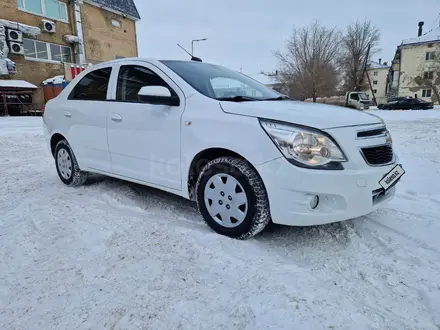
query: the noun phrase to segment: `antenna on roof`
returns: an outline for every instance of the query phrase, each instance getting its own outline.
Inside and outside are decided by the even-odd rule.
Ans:
[[[194,56],[185,49],[179,44],[176,45],[178,46],[190,56],[191,56],[191,61],[196,61],[201,62],[203,61],[199,58]]]

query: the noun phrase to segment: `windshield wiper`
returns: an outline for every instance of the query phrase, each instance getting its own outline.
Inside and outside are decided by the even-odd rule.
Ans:
[[[236,95],[238,96],[228,97],[217,98],[217,100],[222,101],[243,102],[248,101],[259,101],[262,99],[251,98],[253,97],[244,96]]]
[[[281,96],[273,98],[261,99],[263,101],[271,101],[286,100],[292,100],[292,99],[286,96]]]

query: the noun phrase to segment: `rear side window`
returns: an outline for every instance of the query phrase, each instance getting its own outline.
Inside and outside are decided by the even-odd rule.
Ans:
[[[103,68],[91,72],[81,79],[79,83],[75,86],[70,95],[68,99],[75,100],[83,100],[104,101],[106,100],[108,87],[112,68]]]
[[[165,87],[169,89],[172,95],[175,95],[175,93],[168,85],[165,81],[152,71],[147,68],[140,66],[132,66],[128,65],[126,66],[121,66],[119,74],[117,88],[116,100],[119,101],[134,102],[138,101],[138,94],[141,88],[145,86],[161,86]]]

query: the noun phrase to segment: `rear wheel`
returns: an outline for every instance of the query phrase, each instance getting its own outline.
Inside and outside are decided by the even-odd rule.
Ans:
[[[269,204],[266,191],[262,181],[255,169],[245,160],[233,157],[221,157],[208,163],[202,171],[198,179],[196,189],[198,207],[206,223],[214,230],[220,234],[239,239],[247,239],[253,237],[264,229],[270,220]]]
[[[56,167],[59,177],[63,183],[67,185],[72,187],[79,186],[85,183],[88,177],[88,173],[80,170],[75,156],[70,146],[66,140],[62,140],[56,145],[55,152],[55,161]]]

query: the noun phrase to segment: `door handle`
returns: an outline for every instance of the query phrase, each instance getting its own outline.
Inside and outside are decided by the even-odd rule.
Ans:
[[[71,118],[70,117],[72,116],[70,112],[69,111],[65,111],[64,113],[65,117]]]
[[[111,120],[117,122],[121,122],[122,120],[122,116],[118,114],[114,114],[111,116]]]

